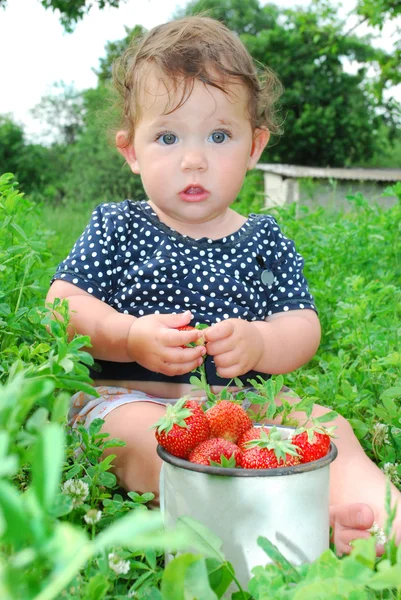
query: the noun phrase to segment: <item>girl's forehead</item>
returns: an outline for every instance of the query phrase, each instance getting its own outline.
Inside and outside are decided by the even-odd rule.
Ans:
[[[151,112],[165,115],[174,112],[185,106],[190,100],[190,104],[197,103],[202,106],[210,104],[217,108],[221,107],[241,112],[248,112],[249,96],[248,90],[243,83],[237,80],[223,80],[211,72],[211,80],[217,84],[221,89],[199,80],[178,75],[175,79],[155,69],[150,69],[142,81],[138,98],[141,114]]]

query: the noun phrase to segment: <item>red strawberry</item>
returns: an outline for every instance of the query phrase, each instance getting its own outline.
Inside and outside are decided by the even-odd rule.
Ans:
[[[199,464],[208,465],[212,463],[222,464],[222,457],[229,459],[233,456],[232,466],[235,467],[239,462],[241,452],[237,445],[227,440],[220,438],[211,438],[202,442],[192,450],[188,458],[190,462]]]
[[[292,466],[301,463],[295,447],[290,440],[281,439],[281,435],[276,428],[272,428],[267,435],[264,430],[260,432],[260,438],[251,440],[245,443],[246,450],[241,453],[240,459],[242,468],[253,469],[267,469]]]
[[[158,443],[175,456],[183,458],[187,458],[192,449],[200,443],[209,437],[209,424],[204,412],[200,406],[196,401],[183,397],[173,405],[168,405],[165,416],[160,419],[151,427],[155,429],[155,435]]]
[[[246,430],[252,427],[252,422],[250,418],[242,407],[229,400],[221,400],[206,411],[205,415],[209,421],[211,437],[223,438],[235,443],[244,434]]]
[[[279,459],[273,449],[254,447],[243,452],[240,458],[240,466],[245,469],[266,469],[286,467],[300,464],[300,459],[297,457],[286,453],[284,457]]]
[[[294,445],[298,446],[298,452],[303,463],[311,462],[319,459],[325,456],[329,452],[333,428],[328,429],[320,425],[316,425],[309,428],[302,428],[295,431],[291,438]]]
[[[237,444],[243,452],[246,448],[245,444],[249,441],[256,439],[260,439],[261,431],[264,431],[268,436],[270,431],[267,427],[251,427],[250,429],[246,430],[244,434],[238,440]]]

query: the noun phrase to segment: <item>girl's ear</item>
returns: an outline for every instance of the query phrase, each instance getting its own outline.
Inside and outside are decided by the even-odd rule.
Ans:
[[[255,130],[253,136],[253,141],[247,169],[249,170],[253,169],[256,165],[261,155],[269,140],[270,136],[270,131],[266,128],[259,128]]]
[[[137,160],[135,149],[133,144],[128,142],[127,132],[123,131],[119,131],[116,135],[116,147],[119,152],[125,159],[127,163],[130,167],[133,173],[140,174],[139,164]]]

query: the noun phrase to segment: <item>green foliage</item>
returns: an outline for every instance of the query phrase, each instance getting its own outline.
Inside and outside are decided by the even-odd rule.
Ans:
[[[122,0],[40,0],[41,4],[47,9],[59,12],[61,24],[63,25],[67,32],[73,31],[75,24],[83,18],[85,14],[87,14],[92,6],[98,6],[101,10],[107,6],[118,7],[121,1]],[[8,0],[0,0],[0,8],[5,8],[8,3]]]
[[[84,93],[84,102],[85,110],[83,131],[78,135],[76,143],[69,148],[70,171],[66,174],[64,183],[65,187],[66,201],[72,200],[76,202],[89,202],[93,207],[101,202],[107,202],[120,201],[125,198],[136,199],[142,199],[146,196],[139,176],[133,174],[117,151],[115,145],[114,138],[116,131],[110,131],[110,124],[117,122],[108,85],[100,85],[94,90],[89,90]]]
[[[3,172],[11,172],[15,174],[23,191],[29,193],[41,190],[42,194],[47,195],[54,184],[56,179],[62,171],[61,166],[63,164],[62,155],[54,150],[51,151],[47,148],[39,144],[35,144],[27,143],[24,134],[23,128],[6,115],[0,115],[0,164]]]
[[[110,470],[114,457],[103,452],[123,444],[102,432],[102,420],[95,420],[87,431],[82,425],[73,431],[65,426],[70,394],[77,390],[90,390],[87,368],[94,360],[83,350],[90,342],[83,335],[67,340],[68,312],[66,303],[53,305],[59,320],[50,320],[50,312],[41,306],[55,259],[47,249],[51,236],[41,224],[41,209],[17,191],[10,176],[0,177],[0,265],[1,313],[0,458],[0,596],[6,600],[24,599],[118,600],[129,597],[158,600],[206,599],[259,600],[323,597],[328,600],[351,599],[396,599],[401,585],[401,552],[391,540],[383,559],[375,559],[372,539],[356,542],[353,555],[339,559],[328,549],[315,563],[293,567],[267,539],[258,540],[269,558],[268,564],[256,567],[247,591],[236,583],[235,569],[223,558],[220,539],[192,519],[182,519],[175,534],[160,530],[160,521],[146,510],[152,494],[121,493]],[[349,417],[365,450],[399,487],[401,483],[401,443],[399,418],[401,406],[401,361],[399,347],[401,331],[401,258],[399,246],[401,215],[401,183],[385,191],[400,201],[386,211],[368,202],[360,193],[348,198],[351,211],[327,214],[322,208],[314,212],[292,205],[273,211],[287,235],[297,240],[297,247],[306,257],[306,274],[317,300],[324,332],[321,348],[311,363],[284,378],[285,383],[307,398],[304,410],[308,410],[311,397]],[[257,396],[270,400],[281,386],[281,377],[266,384],[256,381]],[[164,548],[185,550],[191,546],[195,553],[182,552],[164,568]],[[240,209],[247,214],[247,198],[253,199],[251,178]],[[62,220],[65,232],[69,229],[67,216]],[[229,585],[237,588],[236,593],[227,592]],[[279,409],[286,416],[286,402]],[[82,213],[82,229],[88,217]]]
[[[126,36],[123,39],[112,42],[108,41],[105,47],[106,55],[99,59],[100,67],[94,72],[98,75],[98,84],[104,84],[111,81],[112,77],[112,71],[113,63],[120,58],[123,53],[128,47],[132,40],[143,35],[146,31],[144,27],[140,25],[136,25],[132,28],[125,27]]]
[[[357,14],[361,16],[360,24],[365,22],[382,32],[384,25],[392,21],[397,23],[396,19],[400,17],[401,13],[401,6],[400,2],[393,0],[357,0],[356,9]],[[383,92],[392,86],[397,85],[401,82],[401,75],[399,67],[401,60],[401,37],[400,39],[401,28],[398,20],[393,36],[394,45],[393,52],[389,55],[382,55],[379,59],[380,70],[374,86],[374,90],[378,98],[383,99]],[[400,103],[394,101],[400,110]]]
[[[51,144],[68,145],[74,144],[80,131],[82,130],[84,109],[83,103],[84,99],[82,93],[75,90],[74,85],[67,85],[63,82],[53,83],[52,89],[49,94],[43,97],[37,105],[31,111],[34,117],[42,123],[46,123],[46,129],[42,131],[41,138],[50,140]]]

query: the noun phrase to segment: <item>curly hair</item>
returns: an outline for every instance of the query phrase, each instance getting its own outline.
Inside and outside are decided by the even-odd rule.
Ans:
[[[241,84],[246,87],[249,97],[248,109],[250,121],[253,128],[265,127],[273,134],[280,134],[280,125],[277,117],[276,102],[284,90],[276,74],[270,68],[260,65],[258,69],[252,58],[237,35],[220,22],[205,16],[189,16],[154,27],[142,37],[134,39],[124,53],[113,65],[113,81],[122,101],[123,127],[127,136],[127,143],[132,142],[135,131],[135,124],[140,118],[140,108],[139,95],[150,69],[155,67],[162,75],[168,98],[165,114],[169,114],[184,104],[191,94],[196,80],[230,94],[226,88],[227,84]],[[178,89],[180,94],[177,100]]]

